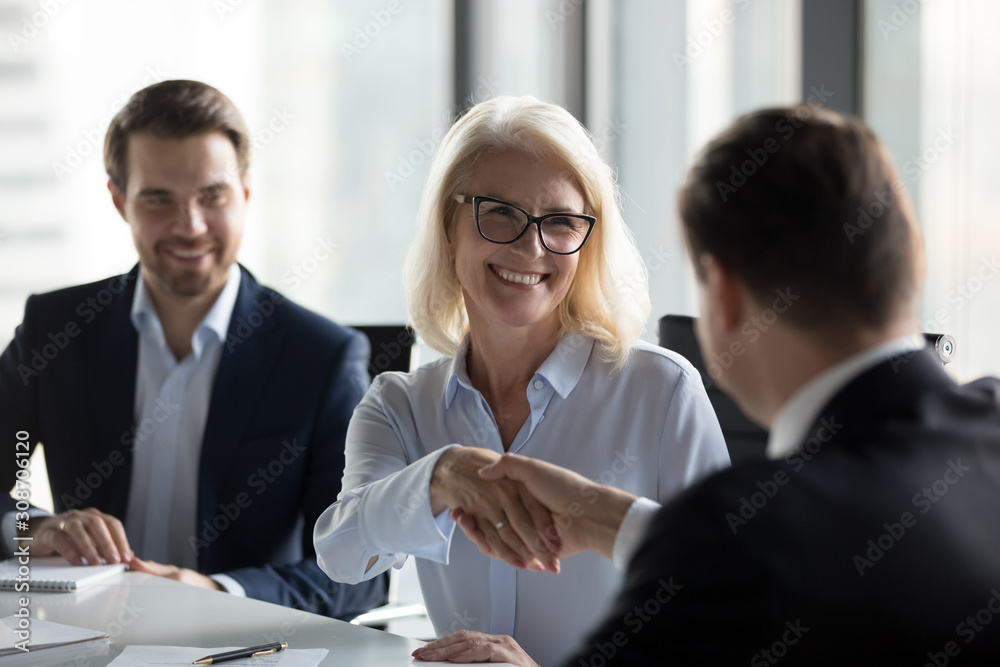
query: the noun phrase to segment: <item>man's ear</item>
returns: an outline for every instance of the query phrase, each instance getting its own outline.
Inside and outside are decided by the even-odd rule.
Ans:
[[[706,296],[718,317],[717,321],[722,333],[736,334],[747,319],[749,293],[743,281],[714,257],[706,253],[699,258],[704,279]]]
[[[241,181],[245,202],[249,200],[251,192],[250,181],[250,176],[248,171],[242,176]]]
[[[107,185],[109,191],[111,195],[113,203],[123,220],[127,221],[124,208],[125,202],[125,196],[109,178]]]

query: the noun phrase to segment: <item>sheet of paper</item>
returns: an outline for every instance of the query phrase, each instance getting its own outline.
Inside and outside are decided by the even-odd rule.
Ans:
[[[45,665],[70,664],[78,656],[82,657],[104,655],[109,652],[109,641],[107,633],[52,622],[35,618],[27,618],[28,628],[23,628],[22,623],[26,620],[15,616],[10,616],[0,620],[0,665],[14,667],[22,666],[41,667]],[[29,633],[26,645],[23,632]],[[20,650],[19,646],[29,649],[27,652]]]
[[[0,620],[0,655],[21,653],[17,646],[22,645],[31,650],[40,650],[63,645],[77,644],[82,642],[107,639],[108,635],[103,632],[48,621],[35,618],[21,618],[12,615]],[[28,635],[20,634],[22,631]]]
[[[201,648],[165,646],[135,645],[128,645],[118,657],[110,663],[108,667],[157,667],[190,665],[196,660],[211,655],[243,648],[238,646]],[[330,651],[326,649],[288,649],[271,655],[230,661],[221,664],[231,667],[316,667]]]

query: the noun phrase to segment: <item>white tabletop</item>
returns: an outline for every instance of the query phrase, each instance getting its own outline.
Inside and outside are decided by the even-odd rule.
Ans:
[[[31,617],[108,632],[111,637],[110,651],[104,656],[86,655],[86,664],[92,667],[104,667],[129,644],[169,645],[209,647],[257,645],[277,641],[287,641],[290,648],[327,648],[330,652],[321,665],[367,665],[382,667],[442,665],[452,663],[427,663],[413,660],[409,654],[423,642],[285,607],[198,588],[150,575],[129,572],[107,584],[96,585],[75,593],[28,593]],[[19,611],[18,599],[26,594],[0,591],[0,618]],[[73,664],[73,659],[63,657],[63,663]]]

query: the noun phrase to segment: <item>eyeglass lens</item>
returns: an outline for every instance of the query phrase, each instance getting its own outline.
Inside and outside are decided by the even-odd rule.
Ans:
[[[502,243],[510,242],[520,234],[529,221],[523,212],[504,203],[491,201],[479,201],[478,218],[480,230],[488,239]],[[590,225],[587,219],[570,215],[558,215],[542,219],[540,226],[544,245],[554,252],[571,252],[577,250],[585,241]]]

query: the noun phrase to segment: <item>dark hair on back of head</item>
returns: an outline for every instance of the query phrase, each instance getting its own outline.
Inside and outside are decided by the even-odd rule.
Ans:
[[[918,288],[922,271],[921,247],[910,202],[879,140],[859,119],[805,105],[764,110],[743,116],[707,146],[690,170],[679,195],[679,210],[688,245],[701,278],[700,256],[707,253],[742,279],[761,305],[771,304],[778,290],[789,290],[799,298],[784,316],[791,323],[835,344],[841,335],[861,327],[880,329],[910,306]]]

